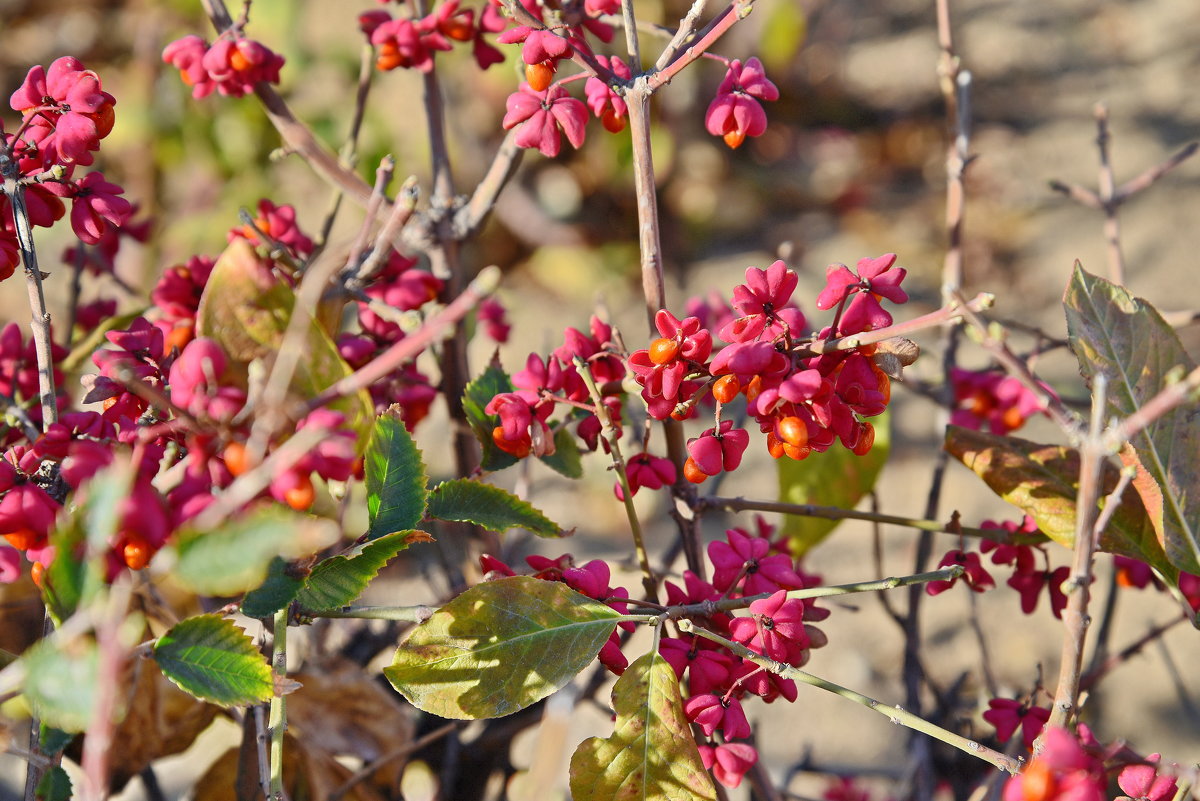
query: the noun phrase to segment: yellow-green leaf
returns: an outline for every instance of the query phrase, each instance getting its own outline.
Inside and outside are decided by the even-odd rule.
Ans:
[[[825,452],[813,452],[805,459],[798,461],[785,457],[776,460],[778,473],[780,502],[792,504],[813,504],[853,509],[862,497],[872,489],[888,457],[890,450],[890,414],[886,412],[871,420],[875,430],[875,444],[867,454],[860,456],[836,443]],[[841,521],[812,517],[790,515],[784,517],[783,530],[788,536],[793,555],[799,557],[818,544],[836,528]]]
[[[618,612],[559,583],[518,576],[485,582],[461,594],[416,628],[397,650],[393,664],[383,671],[393,686],[417,708],[449,719],[475,719],[499,717],[517,712],[561,688],[590,663],[615,629]]]
[[[572,757],[570,768],[570,791],[575,801],[709,801],[716,798],[714,785],[702,762],[688,721],[683,713],[678,681],[672,668],[657,652],[650,652],[632,663],[614,686],[612,696],[616,717],[613,735],[608,738],[592,737],[579,745]]]
[[[1064,298],[1070,341],[1084,375],[1091,381],[1099,374],[1107,377],[1108,412],[1122,416],[1130,416],[1165,387],[1174,371],[1195,369],[1195,364],[1172,329],[1152,305],[1105,279],[1089,274],[1077,263]],[[1196,425],[1194,408],[1184,406],[1164,414],[1135,437],[1121,455],[1122,461],[1138,470],[1134,482],[1168,558],[1179,569],[1200,574],[1200,428]]]
[[[1078,452],[1065,446],[1044,445],[1009,436],[1002,436],[951,426],[947,430],[945,445],[947,451],[983,479],[995,493],[1033,517],[1041,531],[1056,542],[1069,547],[1074,539],[1080,459]],[[1137,493],[1128,488],[1101,536],[1100,547],[1105,551],[1142,560],[1157,568],[1173,581],[1178,570],[1171,565],[1156,538],[1148,515]],[[1111,492],[1119,479],[1119,469],[1106,462],[1102,475],[1102,497]]]

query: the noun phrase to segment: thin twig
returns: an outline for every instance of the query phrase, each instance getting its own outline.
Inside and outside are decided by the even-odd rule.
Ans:
[[[1117,213],[1119,205],[1115,199],[1115,180],[1109,152],[1109,144],[1111,137],[1108,126],[1108,109],[1106,104],[1100,102],[1093,108],[1097,126],[1097,137],[1096,141],[1099,159],[1099,197],[1105,217],[1104,228],[1110,281],[1122,287],[1125,283],[1125,268],[1120,241],[1120,228]]]
[[[525,149],[517,146],[515,142],[517,129],[509,131],[496,153],[488,170],[477,186],[467,203],[454,214],[453,229],[459,240],[466,240],[476,234],[490,212],[494,207],[501,192],[515,174],[521,162]]]
[[[703,13],[708,0],[695,0],[686,14],[682,19],[679,26],[657,60],[655,66],[655,70],[661,70],[675,58],[680,49],[690,38],[696,29],[699,18]]]
[[[1015,537],[1002,530],[965,527],[924,518],[914,518],[808,504],[792,504],[751,499],[709,496],[698,498],[697,509],[720,509],[733,512],[746,511],[762,511],[833,520],[852,519],[884,524],[902,526],[936,533],[959,534],[990,539],[999,542],[1027,543],[1042,542],[1043,538]]]
[[[889,718],[892,722],[926,734],[1010,773],[1017,773],[1022,765],[1021,761],[931,723],[899,707],[882,703],[865,695],[825,680],[794,667],[779,662],[757,653],[744,646],[696,625],[687,618],[678,621],[679,628],[683,631],[694,634],[721,645],[743,659],[751,661],[775,674],[817,687],[850,700]]]
[[[457,322],[479,302],[493,292],[499,281],[500,271],[494,265],[483,269],[463,292],[449,304],[426,320],[422,327],[412,334],[397,342],[360,369],[342,379],[306,403],[303,408],[305,414],[315,409],[367,387],[393,371],[406,361],[413,359],[439,337],[445,329]]]
[[[705,54],[708,49],[737,23],[749,16],[753,8],[753,0],[734,0],[695,36],[693,43],[683,50],[677,53],[669,63],[649,75],[646,81],[646,91],[651,94],[668,83],[684,68]]]
[[[650,601],[657,601],[657,578],[650,564],[641,525],[633,501],[633,495],[626,469],[626,464],[620,449],[619,440],[619,431],[588,367],[579,357],[574,357],[575,368],[584,381],[595,405],[595,413],[601,424],[601,431],[609,448],[617,478],[622,490],[622,498],[634,543],[635,551],[642,573],[642,581],[646,599]]]
[[[270,701],[268,728],[270,735],[270,794],[267,801],[286,801],[287,797],[283,782],[283,755],[284,739],[287,728],[286,699],[282,685],[286,682],[287,672],[286,650],[289,609],[286,605],[274,615],[274,639],[272,647],[272,670],[276,685],[274,693]]]
[[[330,150],[319,142],[308,128],[297,119],[278,92],[269,83],[261,82],[255,85],[254,91],[272,123],[280,134],[288,148],[299,155],[322,177],[357,203],[365,206],[371,197],[371,187],[354,172],[344,167]],[[234,25],[223,0],[202,0],[202,4],[214,28],[221,34]]]
[[[1048,727],[1066,728],[1077,713],[1085,636],[1090,622],[1087,613],[1096,540],[1095,531],[1099,515],[1100,479],[1105,456],[1103,451],[1102,426],[1106,400],[1106,377],[1099,373],[1093,380],[1093,402],[1089,435],[1082,441],[1080,449],[1080,476],[1076,507],[1076,521],[1074,553],[1070,576],[1064,584],[1067,600],[1062,616],[1064,630],[1058,682]]]
[[[31,317],[31,335],[34,342],[37,361],[40,400],[43,431],[58,421],[56,388],[54,384],[51,331],[51,317],[47,309],[42,281],[43,275],[39,268],[25,200],[25,189],[16,179],[17,163],[5,157],[1,165],[4,174],[3,191],[11,203],[18,245],[26,277],[26,285]]]
[[[849,350],[899,337],[906,337],[916,332],[948,323],[953,323],[964,317],[969,319],[971,315],[991,307],[995,300],[994,294],[983,292],[968,301],[960,295],[946,302],[944,306],[932,312],[884,328],[853,334],[848,336],[814,341],[810,343],[800,343],[792,350],[795,357],[806,358],[841,350]]]

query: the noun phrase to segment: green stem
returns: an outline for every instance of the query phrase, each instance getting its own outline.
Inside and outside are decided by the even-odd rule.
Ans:
[[[1019,772],[1022,765],[1021,761],[933,724],[896,706],[885,704],[853,690],[841,686],[754,652],[744,646],[696,625],[691,620],[683,619],[677,622],[680,629],[724,646],[735,654],[781,676],[799,681],[846,698],[889,718],[892,722],[926,734],[985,761],[1012,774]]]
[[[270,801],[285,801],[286,797],[283,782],[283,754],[284,736],[287,728],[285,698],[277,686],[270,702],[268,725],[270,736]],[[274,640],[272,648],[272,668],[277,684],[281,684],[287,673],[286,656],[286,641],[290,610],[286,607],[274,614]]]
[[[889,577],[880,580],[839,585],[815,587],[789,591],[786,596],[790,599],[807,599],[886,590],[935,581],[956,579],[965,574],[965,568],[959,564],[925,573],[899,577]],[[763,593],[757,595],[658,608],[663,610],[655,614],[634,614],[622,616],[620,622],[651,623],[657,624],[668,619],[679,619],[695,616],[710,616],[718,612],[732,611],[749,607],[753,602],[770,597],[774,593]]]
[[[587,365],[582,359],[575,357],[574,361],[576,369],[586,384],[595,406],[595,413],[602,426],[602,433],[609,447],[615,471],[622,490],[623,501],[635,546],[635,551],[642,571],[643,585],[647,600],[657,601],[657,580],[650,564],[641,526],[633,502],[633,493],[629,484],[625,461],[620,449],[618,432],[608,408],[603,402],[603,398]]]
[[[425,605],[412,606],[395,607],[383,606],[345,606],[340,609],[315,612],[304,612],[303,614],[316,618],[347,618],[385,620],[403,622],[421,623],[428,619],[436,609]]]
[[[908,527],[926,531],[980,537],[1006,544],[1030,544],[1045,541],[1040,537],[1016,537],[1001,529],[984,529],[946,524],[940,521],[883,514],[808,504],[794,504],[739,498],[709,496],[698,500],[698,509],[719,509],[732,512],[745,511],[762,511],[833,520],[850,519]]]

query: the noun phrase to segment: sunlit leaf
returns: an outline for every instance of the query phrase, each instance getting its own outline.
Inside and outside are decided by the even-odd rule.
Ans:
[[[296,600],[303,609],[314,612],[338,609],[351,603],[361,595],[369,583],[390,560],[408,547],[408,532],[395,532],[363,545],[356,554],[332,556],[317,564],[304,582]]]
[[[203,595],[233,595],[259,587],[266,580],[269,565],[275,557],[294,558],[310,555],[336,541],[339,535],[338,527],[331,521],[300,514],[277,506],[260,507],[214,531],[185,530],[174,544],[160,554],[164,567],[174,561],[173,577],[190,590]]]
[[[75,733],[85,731],[91,721],[96,698],[99,655],[95,644],[91,639],[79,638],[64,643],[57,637],[48,637],[31,646],[21,658],[25,672],[24,692],[34,712],[42,722],[68,733]]]
[[[570,768],[570,789],[574,801],[702,801],[716,798],[714,785],[701,760],[690,725],[683,712],[678,680],[668,662],[655,651],[641,657],[628,667],[612,689],[612,700],[616,716],[613,735],[608,738],[593,737],[580,744],[572,756]]]
[[[248,364],[256,360],[270,360],[279,352],[295,304],[295,290],[282,282],[256,254],[247,239],[237,238],[228,245],[215,264],[205,287],[197,313],[196,334],[217,341],[232,361],[225,379],[245,384]],[[313,318],[305,328],[302,343],[304,357],[298,361],[288,388],[299,397],[312,398],[352,372],[317,318]],[[368,393],[361,391],[335,401],[329,405],[344,415],[348,426],[364,435],[375,413]]]
[[[364,458],[364,466],[368,498],[369,534],[372,539],[396,532],[414,529],[425,515],[427,478],[421,454],[402,420],[399,406],[393,406],[377,419]]]
[[[791,504],[811,504],[851,509],[873,488],[890,452],[890,413],[885,413],[870,420],[875,430],[874,446],[866,455],[859,456],[837,443],[824,452],[813,452],[805,459],[798,461],[785,457],[776,460],[779,484],[779,500]],[[793,554],[798,557],[819,543],[843,521],[787,514],[783,523],[783,532],[787,534]]]
[[[947,451],[983,479],[995,493],[1033,517],[1041,531],[1056,542],[1069,547],[1074,541],[1080,461],[1079,452],[1063,446],[1044,445],[1009,436],[1002,436],[951,426],[947,430],[945,445]],[[1127,488],[1100,539],[1101,550],[1142,560],[1157,568],[1173,580],[1178,572],[1168,561],[1154,534],[1153,527],[1137,493]],[[1111,492],[1119,479],[1119,469],[1106,462],[1102,474],[1102,497]]]
[[[38,801],[68,801],[72,796],[72,783],[66,771],[59,765],[52,765],[42,777],[37,786],[35,796]]]
[[[522,527],[541,537],[557,537],[562,535],[562,529],[529,503],[501,488],[470,479],[456,479],[441,483],[430,492],[426,516],[439,519],[472,523],[493,531],[502,532],[511,527]]]
[[[615,628],[616,611],[571,589],[564,584],[519,576],[486,582],[464,592],[414,629],[397,650],[393,664],[383,671],[394,687],[419,709],[445,718],[460,719],[492,718],[512,714],[558,690],[592,662]]]
[[[223,706],[250,705],[268,700],[273,694],[272,672],[265,658],[245,632],[230,621],[217,614],[206,614],[184,619],[159,638],[154,647],[153,656],[163,674],[184,691],[198,698]]]
[[[557,431],[554,438],[555,453],[539,457],[542,462],[567,478],[577,479],[582,477],[582,465],[580,449],[572,433],[565,426]]]
[[[499,449],[492,440],[492,430],[499,425],[499,415],[489,415],[484,411],[488,403],[498,394],[514,391],[509,377],[499,366],[492,364],[482,374],[466,386],[462,401],[463,409],[467,419],[480,443],[482,452],[481,469],[488,471],[496,471],[517,463],[516,457]]]
[[[1165,387],[1170,372],[1194,369],[1195,365],[1173,330],[1149,303],[1133,296],[1119,286],[1084,271],[1077,263],[1064,298],[1070,340],[1084,375],[1092,382],[1097,375],[1106,376],[1109,413],[1129,417]],[[1134,482],[1168,558],[1179,569],[1200,574],[1200,428],[1195,423],[1194,408],[1181,407],[1163,415],[1131,440],[1132,448],[1122,451],[1122,462],[1135,466],[1138,472]]]
[[[288,561],[280,557],[275,557],[269,564],[266,578],[260,586],[246,594],[241,605],[241,612],[249,617],[266,618],[288,605],[296,596],[303,585],[303,580],[290,574]]]

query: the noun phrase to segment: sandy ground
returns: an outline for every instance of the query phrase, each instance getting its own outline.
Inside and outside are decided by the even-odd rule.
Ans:
[[[703,143],[679,148],[662,180],[671,269],[685,279],[670,290],[672,301],[714,288],[727,293],[747,265],[765,266],[781,251],[802,275],[802,290],[817,291],[825,265],[894,249],[910,271],[914,313],[936,305],[942,248],[942,131],[932,4],[912,0],[808,1],[808,43],[773,72],[785,93],[772,115],[772,134],[735,159]],[[1099,216],[1047,190],[1050,178],[1096,185],[1093,104],[1104,100],[1110,108],[1116,180],[1128,179],[1200,135],[1200,97],[1193,89],[1200,70],[1200,6],[1190,0],[1008,2],[971,0],[953,4],[957,46],[974,79],[972,152],[966,229],[967,287],[997,293],[996,313],[1065,334],[1059,298],[1074,260],[1099,273],[1105,259]],[[1138,748],[1184,762],[1200,758],[1200,717],[1195,713],[1200,636],[1181,626],[1115,672],[1093,702],[1099,738],[1126,737]],[[861,706],[803,687],[795,708],[752,706],[759,743],[772,774],[780,782],[800,762],[839,770],[902,773],[904,733]],[[1200,282],[1188,278],[1200,240],[1200,162],[1185,165],[1121,211],[1129,287],[1164,310],[1200,309]],[[639,312],[623,273],[567,274],[578,251],[544,249],[511,278],[504,295],[539,314],[517,316],[516,342],[501,353],[511,366],[529,349],[554,345],[561,325],[580,325],[599,294],[628,333],[640,331]],[[863,598],[835,609],[824,628],[831,641],[808,665],[813,672],[892,703],[903,698],[898,668],[903,640],[875,599]],[[1040,664],[1049,682],[1056,673],[1061,630],[1043,606],[1032,618],[1021,615],[1011,592],[979,596],[977,610],[1000,689],[1009,696],[1029,688]],[[530,498],[558,521],[581,528],[570,548],[579,555],[623,554],[624,521],[607,495],[610,477],[593,461],[583,491],[544,473],[534,473]],[[923,403],[897,391],[893,456],[878,489],[881,510],[919,517],[928,487],[934,421]],[[946,687],[966,674],[962,692],[967,699],[982,699],[978,640],[966,624],[967,594],[957,589],[926,604],[927,664],[935,681]],[[846,524],[809,562],[832,583],[872,578],[871,533],[864,525]],[[940,517],[959,509],[967,520],[1014,515],[962,468],[949,472]],[[1111,642],[1118,648],[1175,612],[1165,595],[1123,593]],[[571,196],[572,173],[530,159],[530,179],[506,201],[501,217],[531,198],[550,217],[557,212],[547,200]],[[721,489],[726,494],[773,495],[774,477],[762,455]],[[909,572],[915,535],[907,530],[884,528],[885,573]],[[159,774],[170,797],[182,792],[205,757],[191,754],[163,765]],[[1061,354],[1042,361],[1043,374],[1066,394],[1079,396],[1074,360]],[[600,715],[570,715],[564,744],[608,730]],[[748,42],[770,22],[773,0],[763,0],[735,41]],[[648,502],[643,510],[657,552],[670,534],[661,509]],[[20,778],[19,764],[0,756],[0,799],[13,797],[3,784]],[[211,754],[233,734],[227,729],[207,734],[198,752]],[[712,189],[731,169],[744,169],[753,179]],[[799,793],[818,794],[821,784],[799,776],[788,786]],[[1050,426],[1036,424],[1024,433],[1032,439],[1054,440]],[[919,378],[935,375],[935,360],[927,359],[912,370]],[[522,741],[517,761],[546,751]],[[561,225],[587,235],[588,223],[568,218]],[[553,775],[564,785],[568,744]],[[700,215],[704,253],[691,234]],[[725,524],[713,520],[705,535],[718,538]],[[968,704],[981,736],[991,732]],[[421,435],[437,442],[436,420]],[[985,363],[977,352],[965,351],[968,363]]]

